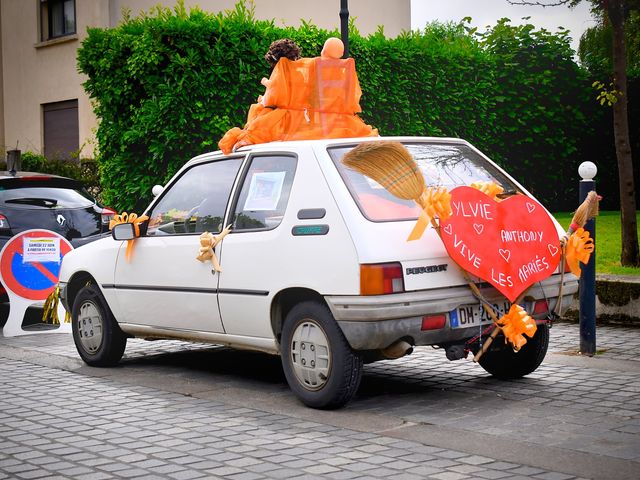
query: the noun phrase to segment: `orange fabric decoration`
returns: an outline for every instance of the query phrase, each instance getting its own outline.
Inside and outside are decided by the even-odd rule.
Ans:
[[[513,346],[514,351],[519,351],[522,346],[526,344],[527,340],[524,336],[525,335],[532,339],[537,330],[537,326],[535,322],[519,304],[513,304],[508,313],[502,316],[498,321],[506,340]]]
[[[140,229],[139,225],[149,219],[149,217],[145,215],[140,217],[135,213],[128,214],[127,212],[123,212],[123,213],[119,215],[115,215],[109,224],[110,231],[115,225],[123,223],[132,223],[134,227],[136,237],[140,236]],[[129,262],[131,258],[133,250],[134,239],[130,239],[132,240],[127,240],[127,248],[125,254],[125,259]]]
[[[251,106],[246,124],[243,130],[236,127],[229,130],[219,142],[220,149],[226,154],[241,146],[276,141],[373,136],[378,136],[378,131],[362,121],[356,114],[362,111],[359,104],[361,92],[355,69],[355,63],[352,58],[340,59],[325,57],[315,57],[292,61],[286,58],[281,58],[276,65],[268,81],[266,90],[261,102]]]
[[[407,240],[408,241],[419,239],[423,234],[429,223],[436,217],[443,221],[448,219],[452,215],[451,202],[451,194],[443,187],[426,187],[421,196],[416,200],[422,209],[421,214]]]
[[[581,270],[579,263],[587,264],[594,249],[595,248],[594,241],[590,236],[589,232],[580,227],[573,233],[572,233],[567,242],[565,254],[567,263],[572,273],[580,278]]]
[[[501,199],[496,196],[504,192],[504,188],[500,186],[493,182],[487,181],[478,181],[471,183],[471,187],[479,190],[487,195],[493,199],[498,203]]]

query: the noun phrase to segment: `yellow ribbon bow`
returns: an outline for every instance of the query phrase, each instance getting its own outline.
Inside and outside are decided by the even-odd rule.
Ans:
[[[452,215],[451,202],[451,194],[443,187],[427,187],[416,201],[422,209],[421,214],[407,240],[407,241],[416,240],[422,236],[430,221],[431,223],[437,217],[442,221],[446,220]]]
[[[43,312],[42,321],[45,323],[49,323],[49,320],[52,324],[57,325],[61,323],[58,316],[59,292],[60,290],[58,285],[57,285],[46,300],[43,308]],[[64,323],[70,323],[70,315],[67,310],[65,313]]]
[[[513,350],[517,352],[521,347],[527,343],[527,339],[523,336],[525,335],[532,339],[537,329],[537,326],[534,319],[528,315],[526,311],[518,304],[513,304],[508,313],[502,316],[498,321],[506,340],[513,346]]]
[[[481,191],[496,201],[500,201],[500,199],[496,196],[504,192],[504,188],[500,186],[493,182],[487,181],[478,181],[471,183],[471,187]]]
[[[108,225],[110,230],[116,225],[124,223],[129,223],[133,224],[136,238],[140,235],[140,224],[146,221],[149,217],[145,215],[138,217],[139,216],[135,213],[128,214],[126,211],[121,214],[115,215]],[[129,262],[131,258],[133,250],[134,239],[130,239],[132,240],[127,240],[127,246],[125,254],[125,259]]]
[[[200,235],[200,244],[199,253],[196,259],[202,262],[210,260],[215,271],[221,272],[222,270],[214,251],[215,246],[231,231],[231,225],[228,225],[220,234],[214,235],[209,232],[205,232]]]
[[[590,236],[589,232],[580,227],[574,232],[571,235],[567,241],[565,253],[567,263],[572,273],[580,278],[581,273],[580,262],[586,265],[589,261],[591,253],[595,250],[594,240]]]

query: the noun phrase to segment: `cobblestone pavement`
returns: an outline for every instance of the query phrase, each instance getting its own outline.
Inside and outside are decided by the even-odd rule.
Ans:
[[[440,480],[518,478],[559,479],[580,478],[636,478],[640,462],[640,367],[635,353],[640,345],[640,329],[598,327],[598,355],[593,358],[577,357],[578,333],[576,325],[556,324],[551,332],[550,353],[540,369],[524,379],[508,382],[494,380],[470,361],[447,362],[443,352],[423,347],[404,359],[367,365],[359,393],[348,407],[336,412],[321,412],[303,408],[288,390],[277,357],[172,341],[130,341],[121,368],[95,370],[80,363],[70,335],[52,334],[0,339],[0,478],[234,478],[435,478]]]

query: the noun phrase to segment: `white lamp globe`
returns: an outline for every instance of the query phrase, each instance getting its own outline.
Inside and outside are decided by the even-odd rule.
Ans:
[[[580,164],[579,169],[578,167],[578,172],[580,176],[583,180],[592,180],[596,176],[597,172],[597,166],[592,162],[588,161]]]

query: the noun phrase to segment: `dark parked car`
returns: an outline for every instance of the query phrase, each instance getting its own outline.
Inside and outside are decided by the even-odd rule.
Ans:
[[[5,172],[0,172],[0,251],[10,238],[23,231],[31,229],[45,229],[54,231],[65,237],[76,248],[84,244],[100,238],[109,232],[109,222],[115,211],[100,205],[82,185],[79,181],[68,178],[53,175],[29,172]],[[4,297],[4,288],[0,287],[0,298]]]

